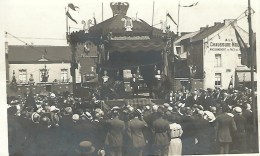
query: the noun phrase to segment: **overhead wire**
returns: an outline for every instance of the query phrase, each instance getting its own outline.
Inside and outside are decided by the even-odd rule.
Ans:
[[[229,26],[234,24],[236,22],[241,20],[246,17],[247,17],[247,13],[248,9],[247,10],[240,14],[235,20],[231,22],[223,29],[218,33],[209,39],[207,40],[209,41],[216,37],[217,36],[219,36],[219,34],[229,27]],[[253,15],[255,13],[253,9],[252,8],[253,11]],[[244,16],[241,15],[245,14],[244,15]]]
[[[6,35],[8,35],[23,43],[30,48],[43,55],[48,55],[45,53],[49,51],[44,50],[44,51],[39,49],[32,45],[24,41],[18,37],[17,37],[6,31],[5,30]],[[52,57],[64,60],[64,58],[58,56],[54,56]]]
[[[16,38],[25,39],[31,39],[44,40],[67,40],[64,38],[45,38],[31,37],[18,37]],[[13,37],[6,37],[9,38],[15,38]]]

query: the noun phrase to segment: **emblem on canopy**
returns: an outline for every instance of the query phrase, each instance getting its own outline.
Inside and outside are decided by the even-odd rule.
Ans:
[[[132,31],[133,25],[133,21],[134,19],[128,17],[126,18],[122,18],[121,21],[124,21],[124,26],[126,29],[126,31]]]

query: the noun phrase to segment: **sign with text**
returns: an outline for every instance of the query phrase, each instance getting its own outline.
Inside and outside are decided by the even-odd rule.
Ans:
[[[235,42],[231,42],[233,41],[229,42],[209,42],[209,45],[210,51],[239,51],[239,44]]]

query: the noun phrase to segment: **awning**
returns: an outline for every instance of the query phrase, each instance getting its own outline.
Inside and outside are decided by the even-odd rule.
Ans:
[[[249,71],[247,72],[237,72],[238,83],[239,82],[244,82],[242,81],[249,82],[251,81],[251,72]],[[257,74],[258,73],[254,72],[254,81],[257,81]]]
[[[155,40],[127,40],[115,41],[111,41],[111,43],[109,49],[110,52],[141,52],[158,51],[162,51],[165,47],[165,43],[161,40],[157,40],[153,39]]]

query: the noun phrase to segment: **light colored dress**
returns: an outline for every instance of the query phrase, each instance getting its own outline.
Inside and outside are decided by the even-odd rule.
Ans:
[[[183,133],[183,131],[181,127],[181,125],[174,123],[172,124],[170,124],[171,134],[171,139],[169,147],[169,152],[168,156],[170,156],[181,155],[182,153],[182,142],[180,138]]]

